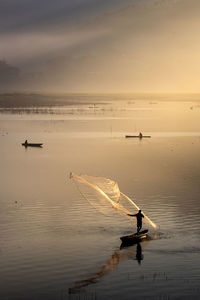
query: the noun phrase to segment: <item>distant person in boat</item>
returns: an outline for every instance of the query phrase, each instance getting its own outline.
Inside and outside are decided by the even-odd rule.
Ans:
[[[24,144],[27,145],[28,143],[26,139]]]
[[[139,138],[142,138],[143,136],[141,132],[139,134]]]
[[[138,218],[137,219],[137,233],[139,233],[142,227],[142,218],[144,218],[144,216],[141,212],[141,210],[139,210],[137,214],[126,214],[129,216]]]

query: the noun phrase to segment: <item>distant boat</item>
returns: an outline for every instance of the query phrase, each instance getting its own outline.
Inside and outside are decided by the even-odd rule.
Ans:
[[[43,144],[41,143],[28,143],[27,140],[23,143],[22,142],[22,146],[27,147],[42,147]]]
[[[125,135],[125,138],[140,138],[138,139],[147,138],[151,138],[151,136],[149,136],[141,135],[143,136],[139,135]]]

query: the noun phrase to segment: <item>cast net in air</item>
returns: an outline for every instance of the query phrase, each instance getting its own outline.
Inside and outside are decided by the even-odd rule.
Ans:
[[[103,214],[108,216],[112,215],[113,209],[118,212],[122,215],[130,218],[127,214],[133,214],[137,213],[140,208],[135,204],[133,200],[120,191],[117,183],[110,179],[102,177],[98,177],[85,175],[77,175],[73,173],[70,173],[70,178],[72,178],[81,194],[90,204]],[[142,210],[144,217],[144,222],[150,225],[155,229],[157,228],[156,224],[149,219]]]

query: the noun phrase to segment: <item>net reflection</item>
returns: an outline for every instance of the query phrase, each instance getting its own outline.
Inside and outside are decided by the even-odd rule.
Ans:
[[[111,257],[108,261],[97,273],[90,277],[83,280],[75,281],[74,286],[68,289],[68,293],[71,294],[75,294],[80,293],[82,289],[90,285],[98,283],[101,279],[103,277],[107,275],[111,272],[116,269],[119,264],[120,263],[128,259],[132,259],[137,260],[137,261],[140,266],[142,259],[143,261],[144,257],[142,251],[142,247],[144,248],[150,241],[150,239],[145,241],[139,242],[133,245],[124,247],[125,246],[121,245],[120,249],[114,252]]]

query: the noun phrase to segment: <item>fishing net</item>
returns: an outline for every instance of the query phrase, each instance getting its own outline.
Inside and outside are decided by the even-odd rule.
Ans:
[[[127,214],[133,214],[137,213],[140,208],[135,204],[133,200],[120,191],[117,182],[107,178],[84,175],[77,175],[73,173],[70,173],[70,178],[73,179],[78,189],[83,197],[94,207],[100,212],[105,215],[109,216],[113,214],[113,209],[122,215],[132,219],[131,217],[127,216]],[[150,224],[154,229],[158,226],[153,222],[142,212],[144,216],[144,222]]]

